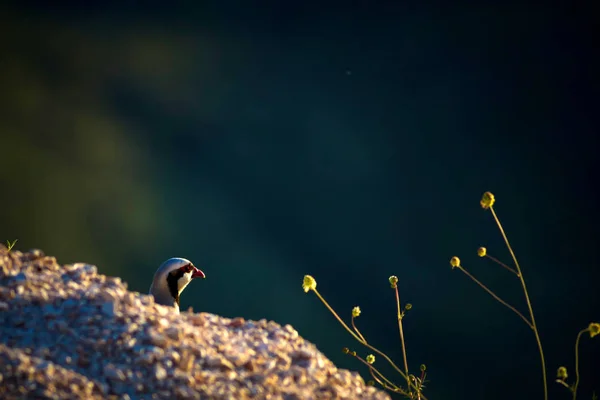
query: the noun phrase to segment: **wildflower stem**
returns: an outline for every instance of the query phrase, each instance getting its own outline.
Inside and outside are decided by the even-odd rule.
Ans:
[[[338,315],[328,303],[320,294],[317,290],[318,289],[313,289],[313,290],[318,297],[334,316],[342,325],[355,339],[361,343],[367,343],[364,341],[351,330],[347,325]]]
[[[423,369],[421,372],[421,375],[419,385],[418,399],[420,400],[421,399],[421,395],[420,391],[424,386],[425,379],[426,377],[426,373]]]
[[[402,316],[400,305],[399,291],[397,285],[395,285],[395,292],[397,307],[397,316],[399,331],[403,354],[403,358],[406,377],[407,382],[407,386],[409,393],[411,392],[409,375],[407,361],[407,355],[405,345],[404,337],[403,333]],[[418,388],[416,392],[419,392]]]
[[[579,373],[578,351],[578,350],[580,339],[582,335],[583,334],[589,330],[589,328],[585,328],[578,333],[575,344],[575,371],[576,379],[574,384],[572,388],[573,398],[573,400],[576,400],[577,392],[577,390],[580,378]]]
[[[397,386],[392,383],[386,383],[389,382],[382,374],[373,367],[369,366],[370,373],[373,378],[385,389],[392,391],[392,392],[401,394],[407,397],[410,397],[410,395],[400,387]],[[376,376],[374,372],[376,372],[379,376],[387,381],[388,382],[382,382],[382,380]]]
[[[519,277],[519,273],[505,264],[500,261],[494,257],[486,254],[486,257],[490,259],[501,266],[508,270],[514,274],[518,277]]]
[[[506,302],[498,296],[492,291],[483,284],[461,266],[455,267],[459,269],[464,273],[477,284],[481,287],[487,292],[495,299],[518,315],[532,330],[534,327],[530,321],[522,314],[515,308]]]
[[[515,264],[524,293],[530,314],[531,322],[530,326],[532,327],[537,342],[541,360],[544,389],[544,399],[548,400],[548,392],[546,372],[545,360],[540,337],[535,320],[532,305],[528,293],[525,281],[523,277],[522,272],[517,259],[500,222],[496,214],[492,205],[489,206],[490,210],[501,233]]]
[[[369,370],[370,373],[374,380],[378,383],[385,389],[396,392],[396,388],[394,387],[389,386],[387,383],[383,382],[382,381],[378,376],[375,376],[374,371],[375,369],[370,367]]]
[[[311,288],[322,302],[334,316],[342,325],[355,339],[366,347],[380,355],[383,358],[404,378],[407,379],[406,375],[387,355],[371,345],[364,341],[354,332],[348,326],[338,315],[322,296],[319,293],[316,288]],[[413,386],[414,390],[419,390],[414,384],[409,381],[409,386]],[[425,396],[421,395],[422,400],[428,400]]]
[[[399,368],[387,355],[376,348],[372,346],[365,342],[361,343],[365,346],[378,354],[386,360],[402,377],[406,379],[408,377]],[[418,389],[415,384],[414,384],[408,380],[409,384],[409,389],[411,385],[415,390],[419,390]],[[427,400],[426,396],[421,395],[422,399],[423,400]]]
[[[572,392],[573,392],[573,389],[564,381],[560,379],[556,379],[556,382],[562,385],[566,388]]]
[[[403,390],[388,379],[376,368],[357,355],[352,355],[357,359],[368,367],[372,376],[383,386],[393,391],[397,392]],[[374,375],[376,374],[379,378]],[[382,382],[384,380],[385,384]]]
[[[351,323],[354,330],[366,344],[366,340],[357,327],[356,328],[355,322],[355,318],[356,317],[352,316]]]

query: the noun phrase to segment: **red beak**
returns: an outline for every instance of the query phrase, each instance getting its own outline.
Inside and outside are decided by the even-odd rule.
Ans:
[[[192,279],[195,278],[201,278],[205,279],[206,277],[203,271],[200,270],[195,267],[194,268],[192,275]]]

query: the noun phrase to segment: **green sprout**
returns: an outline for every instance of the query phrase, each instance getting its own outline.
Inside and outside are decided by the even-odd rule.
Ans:
[[[8,240],[6,242],[6,246],[9,252],[10,252],[15,245],[18,240],[19,239],[16,239],[12,241],[12,242]]]
[[[367,383],[372,384],[376,382],[385,389],[402,395],[412,400],[427,400],[423,393],[425,378],[425,366],[421,364],[421,376],[418,378],[409,373],[403,331],[402,320],[406,312],[412,308],[412,304],[408,303],[401,310],[399,293],[397,285],[398,279],[395,275],[388,278],[391,288],[395,290],[397,310],[397,317],[404,364],[403,363],[404,370],[400,369],[386,354],[369,344],[358,328],[355,323],[355,319],[359,317],[362,312],[359,306],[355,306],[351,312],[351,328],[344,322],[317,290],[317,281],[310,275],[305,275],[303,281],[302,287],[305,293],[312,291],[334,316],[352,337],[360,343],[386,360],[402,377],[406,382],[406,388],[394,383],[383,375],[373,364],[375,363],[375,355],[369,354],[363,359],[354,351],[344,347],[343,352],[355,358],[368,367],[370,373],[374,380]]]
[[[569,385],[566,381],[568,376],[566,367],[560,366],[557,371],[557,375],[556,382],[562,385],[571,391],[573,400],[576,400],[579,383],[580,379],[579,368],[579,343],[581,338],[584,333],[589,332],[590,338],[593,338],[599,334],[600,334],[600,323],[593,322],[588,325],[588,327],[583,329],[578,333],[575,344],[575,374],[576,378],[573,385]],[[595,392],[592,397],[595,398]]]

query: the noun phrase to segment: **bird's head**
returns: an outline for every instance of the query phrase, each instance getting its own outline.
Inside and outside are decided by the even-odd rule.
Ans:
[[[205,278],[205,274],[193,265],[189,260],[182,258],[170,258],[161,265],[155,273],[152,284],[150,288],[150,293],[155,299],[156,303],[164,305],[173,306],[179,311],[179,296],[187,285],[195,278]]]

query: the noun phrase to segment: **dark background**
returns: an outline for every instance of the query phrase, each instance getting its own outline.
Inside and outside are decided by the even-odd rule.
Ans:
[[[147,292],[155,267],[171,256],[187,257],[206,272],[208,280],[191,284],[182,297],[182,307],[224,315],[289,323],[341,367],[367,372],[358,362],[340,352],[346,345],[366,355],[313,295],[301,292],[302,275],[313,274],[320,291],[344,318],[356,304],[364,311],[357,322],[369,340],[401,364],[393,293],[386,278],[397,274],[403,301],[414,305],[404,322],[409,364],[415,374],[424,362],[430,374],[426,392],[430,399],[542,399],[541,375],[535,337],[522,321],[448,264],[452,255],[460,256],[465,267],[525,314],[527,310],[518,280],[504,269],[476,256],[476,248],[484,244],[490,253],[509,263],[510,258],[490,213],[479,208],[480,195],[488,189],[497,195],[496,208],[523,268],[545,348],[551,399],[569,399],[567,390],[553,382],[557,366],[566,365],[574,378],[573,347],[577,331],[600,319],[598,244],[600,216],[595,195],[598,178],[599,45],[593,38],[598,14],[582,6],[479,5],[429,8],[370,1],[298,6],[221,1],[211,5],[151,7],[135,1],[73,6],[26,3],[0,6],[0,240],[19,238],[17,249],[40,248],[63,263],[83,261],[98,265],[100,273],[121,276],[132,290]],[[581,343],[581,400],[600,392],[600,341],[585,336]]]

